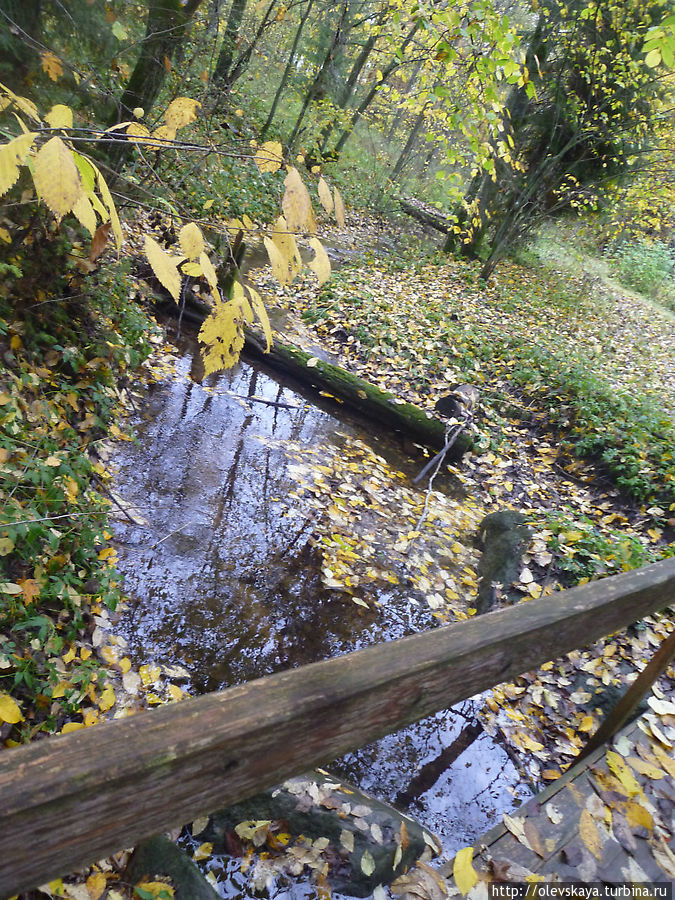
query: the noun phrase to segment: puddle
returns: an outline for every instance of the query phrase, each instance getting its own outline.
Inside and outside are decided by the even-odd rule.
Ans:
[[[312,404],[295,387],[243,362],[232,372],[209,377],[203,386],[191,381],[193,343],[184,339],[175,378],[151,388],[136,428],[139,443],[126,445],[117,457],[116,491],[147,518],[143,526],[119,518],[114,524],[120,569],[133,602],[119,626],[135,663],[180,664],[191,673],[191,691],[200,694],[437,626],[438,621],[426,605],[412,600],[406,584],[377,585],[377,603],[367,609],[322,583],[320,556],[312,536],[318,508],[299,496],[288,446],[306,446],[319,454],[339,454],[347,445],[360,440],[410,479],[423,464],[388,435],[367,432],[333,403]],[[519,776],[503,748],[474,726],[473,706],[469,701],[455,710],[444,711],[335,762],[329,769],[388,802],[398,798],[426,828],[438,834],[448,855],[469,843],[530,792],[519,786]],[[222,895],[237,896],[231,885]]]

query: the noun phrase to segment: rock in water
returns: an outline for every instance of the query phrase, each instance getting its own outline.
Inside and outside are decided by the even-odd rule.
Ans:
[[[495,585],[501,585],[506,592],[513,581],[517,579],[520,571],[522,556],[528,545],[532,534],[531,529],[525,525],[525,518],[521,513],[509,510],[502,510],[485,517],[479,527],[480,542],[483,547],[483,552],[478,565],[478,586],[477,613],[482,614],[493,608],[499,595]]]
[[[283,785],[213,814],[199,839],[212,842],[214,854],[230,853],[238,838],[252,839],[254,846],[269,853],[270,847],[275,848],[277,856],[276,871],[294,874],[311,870],[326,878],[332,889],[357,897],[367,897],[378,884],[386,885],[413,866],[431,844],[438,843],[420,825],[407,815],[339,780],[317,772],[287,780]],[[290,841],[282,848],[274,837],[277,832],[290,836]]]

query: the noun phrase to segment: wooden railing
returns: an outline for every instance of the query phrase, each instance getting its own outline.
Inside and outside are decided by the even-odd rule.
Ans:
[[[88,864],[152,834],[186,823],[223,805],[231,804],[469,697],[626,626],[675,602],[675,558],[463,622],[281,673],[201,697],[0,753],[0,897],[6,897]]]

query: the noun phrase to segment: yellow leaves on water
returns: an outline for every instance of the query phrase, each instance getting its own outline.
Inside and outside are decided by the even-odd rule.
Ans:
[[[146,234],[144,245],[146,256],[156,277],[177,303],[180,297],[181,283],[181,276],[174,258],[163,250],[159,243]]]
[[[201,861],[207,859],[212,855],[213,849],[213,844],[210,842],[204,842],[196,849],[193,855],[193,859],[196,861]]]
[[[59,220],[71,210],[83,194],[83,189],[78,170],[70,150],[59,136],[54,136],[39,150],[35,158],[33,176],[36,189],[41,198]]]
[[[296,168],[289,166],[284,182],[285,190],[282,200],[282,207],[289,231],[294,232],[307,232],[315,234],[317,226],[309,193]]]
[[[453,875],[457,887],[464,897],[478,881],[478,876],[472,864],[473,851],[473,847],[465,847],[456,854],[453,864]]]
[[[29,132],[14,139],[0,148],[0,196],[7,192],[16,182],[19,177],[19,166],[24,163],[31,149],[36,137],[36,133]]]
[[[2,693],[0,696],[0,721],[12,724],[16,724],[24,719],[19,707],[9,694]]]
[[[257,148],[253,158],[256,165],[260,173],[272,173],[277,171],[283,163],[283,151],[281,143],[277,141],[267,141]]]
[[[309,241],[310,247],[315,251],[315,257],[307,264],[317,276],[320,286],[330,278],[331,274],[331,267],[330,260],[322,244],[318,239],[313,237]]]

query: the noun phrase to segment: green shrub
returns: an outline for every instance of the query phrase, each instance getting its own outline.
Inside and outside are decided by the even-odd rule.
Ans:
[[[674,263],[671,251],[666,243],[659,241],[651,243],[642,240],[634,242],[625,242],[614,253],[618,276],[621,282],[653,298],[658,298],[662,292],[666,292],[672,286]]]

